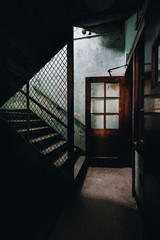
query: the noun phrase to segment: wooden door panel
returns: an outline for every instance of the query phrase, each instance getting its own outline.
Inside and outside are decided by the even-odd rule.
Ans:
[[[90,148],[92,152],[92,156],[110,157],[115,156],[113,157],[118,157],[119,155],[120,145],[120,141],[119,132],[117,131],[109,131],[109,133],[108,133],[104,130],[100,130],[94,131],[95,130],[91,131],[90,140]]]
[[[86,127],[87,125],[86,134],[86,152],[88,157],[93,158],[103,157],[104,158],[109,158],[115,157],[120,158],[122,149],[125,149],[125,145],[129,140],[128,134],[129,130],[130,106],[129,87],[128,80],[124,77],[94,77],[86,79]]]

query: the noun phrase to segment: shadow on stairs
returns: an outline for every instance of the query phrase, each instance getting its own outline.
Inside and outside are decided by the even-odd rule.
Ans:
[[[0,116],[13,128],[22,136],[29,141],[30,144],[34,147],[42,154],[46,157],[48,161],[52,163],[66,174],[68,175],[69,169],[67,146],[68,144],[66,139],[46,123],[30,110],[29,114],[29,127],[27,121],[28,113],[26,109],[14,110],[6,110],[0,109]],[[75,169],[74,178],[76,178],[80,169],[84,162],[85,158],[84,154],[79,148],[75,147],[74,150],[74,158],[73,163],[74,161]],[[28,126],[30,131],[28,133]]]
[[[48,240],[49,232],[52,229],[56,222],[60,213],[63,209],[64,204],[68,199],[74,193],[73,182],[68,174],[69,172],[69,167],[67,149],[67,140],[32,112],[30,112],[30,130],[28,135],[27,128],[27,110],[6,110],[0,109],[1,133],[1,139],[3,139],[2,145],[2,149],[7,155],[4,159],[9,159],[9,163],[13,164],[12,174],[13,178],[9,176],[9,187],[11,185],[15,186],[14,182],[14,178],[17,178],[17,182],[20,186],[19,190],[17,186],[17,194],[14,199],[20,198],[17,196],[21,195],[24,189],[24,203],[22,203],[22,212],[25,217],[24,223],[23,224],[26,232],[25,236],[25,240],[45,239]],[[74,150],[74,159],[75,181],[80,173],[80,170],[85,161],[85,157],[79,148],[75,147]],[[23,174],[23,168],[19,171],[17,167],[23,167],[24,162],[25,173]],[[9,201],[10,207],[14,210],[15,206]],[[7,189],[9,195],[8,199],[10,199],[10,190]],[[25,186],[22,182],[25,177]],[[19,177],[19,173],[23,175]]]

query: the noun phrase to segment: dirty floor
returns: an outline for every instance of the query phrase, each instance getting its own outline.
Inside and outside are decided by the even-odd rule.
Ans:
[[[85,178],[80,191],[75,198],[70,201],[65,207],[61,215],[50,239],[51,240],[142,240],[142,222],[135,201],[132,197],[131,190],[131,168],[96,168],[90,167],[87,171]]]

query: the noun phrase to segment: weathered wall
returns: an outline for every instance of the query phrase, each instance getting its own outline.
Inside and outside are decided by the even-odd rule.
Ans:
[[[137,31],[135,27],[136,26],[137,14],[136,12],[135,14],[130,17],[130,18],[125,21],[125,54],[126,60],[129,55],[131,51],[132,47],[133,44],[137,33]]]
[[[124,45],[124,31],[108,33],[103,35],[96,35],[93,33],[90,35],[83,35],[80,29],[76,29],[75,33],[74,44],[74,77],[75,81],[74,92],[75,96],[74,100],[75,108],[74,113],[76,118],[84,124],[85,124],[85,78],[91,76],[109,76],[108,70],[111,68],[117,67],[125,64]],[[75,130],[75,144],[85,149],[85,135],[84,128],[78,126]],[[124,68],[120,68],[111,72],[113,76],[120,76],[124,75]]]
[[[141,22],[143,21],[147,6],[148,6],[148,1],[150,0],[145,0],[143,6],[139,9],[137,9],[137,12],[128,18],[125,22],[125,55],[126,61],[132,52],[132,48],[135,41],[137,35],[139,31],[139,27],[141,26]]]

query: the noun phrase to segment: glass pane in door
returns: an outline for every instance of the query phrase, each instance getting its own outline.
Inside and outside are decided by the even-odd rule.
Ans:
[[[104,100],[102,99],[91,99],[91,110],[90,108],[91,113],[103,113],[104,111]]]
[[[104,97],[104,83],[91,83],[91,97]]]
[[[104,129],[104,115],[98,115],[92,114],[91,117],[91,128],[94,129]]]
[[[119,99],[106,99],[106,113],[119,113]]]
[[[106,115],[106,129],[118,129],[119,127],[119,115]]]
[[[106,83],[106,97],[119,97],[119,83]]]

